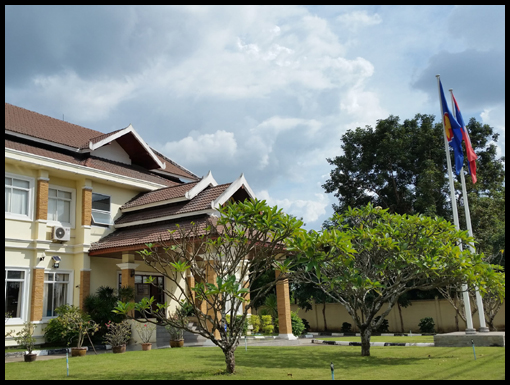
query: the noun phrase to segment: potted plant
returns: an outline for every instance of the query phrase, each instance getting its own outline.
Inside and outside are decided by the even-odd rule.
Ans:
[[[34,330],[34,325],[29,321],[24,323],[23,328],[19,331],[16,334],[14,330],[12,330],[6,334],[9,336],[12,336],[16,343],[27,350],[24,354],[24,362],[32,362],[36,360],[37,354],[33,353],[34,345],[36,340],[33,336]]]
[[[169,333],[170,339],[170,345],[172,348],[177,347],[183,347],[184,344],[183,331],[184,333],[183,326],[187,324],[187,316],[182,312],[178,311],[170,315],[168,319],[169,323],[165,324],[165,330]]]
[[[114,323],[110,321],[106,323],[107,331],[104,338],[104,342],[112,346],[113,353],[122,353],[126,351],[126,344],[131,337],[131,326],[128,321],[124,320],[124,321],[118,323]]]
[[[154,324],[148,323],[137,322],[135,325],[135,328],[141,340],[142,350],[147,351],[147,350],[151,350],[152,344],[150,342],[152,335],[156,328]]]
[[[82,310],[75,306],[70,306],[67,311],[59,315],[59,320],[64,330],[62,332],[62,337],[72,339],[68,341],[68,346],[75,337],[77,339],[76,346],[71,348],[71,356],[73,357],[86,355],[87,348],[82,346],[86,335],[90,333],[93,335],[98,329],[98,324],[89,318],[91,317],[82,311]]]

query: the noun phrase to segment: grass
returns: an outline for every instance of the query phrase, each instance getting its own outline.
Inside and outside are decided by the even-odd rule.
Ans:
[[[106,353],[69,358],[70,377],[66,376],[66,358],[36,361],[32,363],[16,362],[5,364],[5,380],[12,380],[158,380],[275,380],[297,379],[304,380],[331,380],[330,361],[335,365],[335,380],[419,380],[423,379],[438,380],[505,380],[505,349],[497,347],[476,347],[476,361],[471,347],[461,348],[419,347],[371,347],[371,357],[360,357],[360,347],[320,345],[281,347],[249,346],[246,351],[241,345],[236,352],[236,375],[224,375],[225,365],[223,353],[217,347],[205,348],[159,349],[148,351],[134,351],[121,354]]]

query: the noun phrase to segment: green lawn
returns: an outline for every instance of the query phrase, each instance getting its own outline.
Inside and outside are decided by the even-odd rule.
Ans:
[[[294,379],[310,380],[331,380],[330,361],[335,364],[335,380],[419,380],[423,379],[438,380],[505,380],[505,349],[497,347],[476,347],[477,360],[474,360],[472,348],[406,347],[371,347],[371,357],[360,357],[360,347],[318,345],[308,346],[282,347],[248,346],[247,352],[242,345],[236,350],[236,374],[232,376],[222,374],[225,368],[224,357],[221,351],[217,347],[205,348],[159,349],[148,351],[136,351],[119,354],[108,353],[69,358],[70,376],[66,377],[66,358],[27,363],[17,362],[5,364],[5,380],[60,380],[64,379],[85,380],[187,380],[195,379],[212,380],[278,380]]]

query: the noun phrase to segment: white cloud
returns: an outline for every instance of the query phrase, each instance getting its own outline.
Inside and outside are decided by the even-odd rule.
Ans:
[[[259,200],[266,200],[267,203],[272,206],[276,206],[287,213],[303,219],[305,223],[315,222],[326,213],[326,207],[330,205],[330,203],[327,195],[319,193],[314,194],[317,199],[307,200],[299,199],[293,200],[285,198],[286,199],[276,199],[272,198],[267,190],[262,190],[255,194]]]
[[[237,151],[237,143],[233,133],[219,130],[212,134],[195,135],[193,138],[193,133],[186,137],[178,141],[168,142],[162,146],[162,152],[178,162],[184,165],[188,168],[198,167],[209,164],[213,161],[220,163],[224,163],[232,161]]]
[[[45,76],[36,76],[32,81],[35,88],[36,97],[42,100],[51,100],[53,104],[57,104],[63,113],[70,119],[75,122],[91,123],[106,118],[112,111],[117,106],[131,97],[136,87],[136,82],[128,78],[122,80],[108,79],[97,79],[93,80],[80,78],[74,71],[69,70],[55,75]]]
[[[370,16],[366,11],[353,11],[355,12],[346,13],[339,15],[336,20],[351,30],[356,30],[363,27],[372,25],[376,25],[382,22],[382,18],[376,13]]]

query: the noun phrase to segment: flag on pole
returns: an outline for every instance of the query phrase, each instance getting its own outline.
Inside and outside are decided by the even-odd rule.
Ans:
[[[462,137],[465,143],[466,153],[468,161],[468,169],[472,177],[472,183],[475,184],[477,180],[476,173],[476,159],[478,158],[471,145],[470,139],[466,125],[465,125],[459,108],[456,100],[452,91],[452,96],[454,104],[455,112],[455,117],[461,128],[462,133]]]
[[[441,82],[439,79],[440,92],[443,116],[443,124],[445,131],[447,140],[454,151],[455,167],[456,174],[459,175],[461,170],[463,166],[464,159],[462,147],[461,143],[462,141],[462,131],[460,126],[448,107],[444,94]]]

